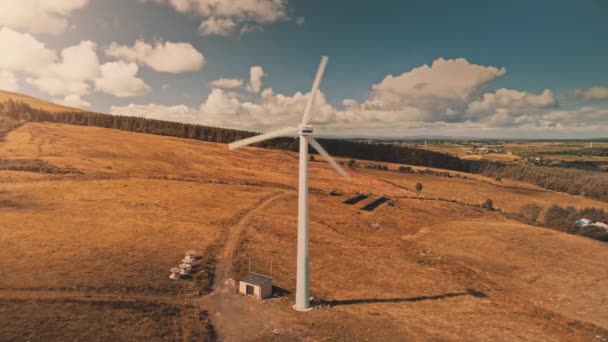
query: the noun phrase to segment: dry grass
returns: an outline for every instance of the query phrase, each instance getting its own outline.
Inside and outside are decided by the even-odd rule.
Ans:
[[[485,160],[503,162],[514,162],[522,159],[520,157],[514,154],[498,153],[487,153],[489,154],[477,155],[470,155],[466,154],[458,156],[463,159],[472,160]]]
[[[605,243],[594,241],[581,237],[514,223],[510,221],[492,221],[476,219],[458,219],[446,224],[438,224],[430,225],[413,237],[413,241],[427,245],[432,245],[436,252],[455,261],[465,263],[491,279],[504,290],[517,296],[538,304],[554,312],[558,312],[572,318],[593,323],[604,327],[608,326],[608,316],[606,310],[608,306],[608,279],[599,270],[608,263],[608,255]]]
[[[73,176],[72,179],[129,178],[154,178],[220,182],[275,187],[295,190],[297,186],[298,163],[296,154],[286,152],[253,148],[246,148],[230,152],[225,144],[221,144],[126,132],[94,127],[85,127],[57,124],[45,124],[31,123],[10,133],[5,143],[0,146],[0,158],[11,159],[40,159],[62,168],[73,167],[83,172],[85,176]],[[359,175],[350,180],[337,177],[335,171],[326,162],[315,162],[310,164],[310,175],[313,191],[327,192],[336,189],[343,193],[353,193],[357,191],[367,191],[371,188],[388,195],[411,195],[415,193],[396,188],[364,175]]]
[[[204,322],[197,322],[196,312],[193,307],[179,307],[166,304],[141,301],[122,301],[108,300],[102,301],[58,298],[30,300],[18,299],[0,299],[0,322],[14,322],[10,324],[3,324],[2,341],[62,341],[69,340],[92,341],[174,341],[189,338],[195,340],[208,336],[209,327]]]
[[[595,337],[595,326],[576,322],[572,318],[606,327],[603,315],[606,279],[600,274],[606,257],[586,264],[576,274],[585,278],[570,278],[565,275],[569,269],[604,251],[606,247],[590,240],[506,221],[499,216],[477,209],[449,203],[403,199],[394,206],[382,206],[371,214],[363,213],[332,198],[314,195],[310,250],[312,295],[332,305],[333,315],[341,314],[356,318],[368,317],[369,321],[357,322],[357,328],[377,331],[377,318],[391,324],[392,340],[470,339],[475,340],[552,340],[591,339]],[[272,212],[257,217],[247,235],[240,257],[241,272],[245,273],[250,255],[254,272],[268,273],[271,255],[273,259],[274,285],[293,293],[295,281],[295,220],[293,216],[297,200],[294,196],[277,205]],[[570,307],[546,305],[544,301],[553,294],[564,296],[569,292]],[[547,278],[538,289],[526,271],[525,260],[533,260],[536,264],[528,271]],[[590,286],[591,296],[578,296],[580,279],[585,285]],[[545,257],[539,260],[536,249],[548,241],[552,242],[541,249]],[[570,261],[555,264],[551,257],[566,258]],[[553,251],[561,245],[572,246],[573,250]],[[457,224],[466,219],[475,219],[475,224]],[[473,251],[479,259],[468,260],[469,251]],[[508,287],[502,284],[506,276],[512,277]],[[515,253],[519,254],[514,264],[508,258]],[[579,332],[568,325],[582,324]],[[484,222],[501,231],[495,234]],[[578,254],[585,245],[589,251]],[[502,269],[493,271],[495,265],[501,265]],[[493,253],[495,247],[502,252]],[[482,269],[476,262],[485,264]]]
[[[86,182],[76,181],[3,184],[0,189],[6,195],[10,194],[9,205],[0,208],[1,221],[0,226],[6,244],[0,251],[0,269],[9,270],[13,276],[0,278],[0,288],[21,289],[25,288],[70,290],[79,289],[93,289],[104,292],[173,293],[202,290],[204,277],[195,282],[174,282],[168,279],[169,269],[179,264],[185,250],[194,249],[202,253],[213,246],[238,212],[248,207],[267,192],[263,189],[172,181],[140,180],[107,180]],[[201,260],[202,265],[209,260]]]
[[[578,208],[596,207],[608,210],[608,203],[577,196],[546,190],[520,182],[515,182],[510,180],[481,182],[475,179],[473,175],[467,175],[470,179],[441,177],[433,175],[415,174],[416,173],[406,174],[395,172],[386,172],[374,170],[361,170],[361,172],[413,190],[418,182],[423,184],[422,194],[426,197],[454,200],[470,204],[479,205],[489,198],[493,200],[495,208],[499,208],[512,213],[518,212],[525,204],[536,203],[546,208],[554,204],[559,204],[563,206],[572,205]]]
[[[0,279],[3,300],[0,321],[3,326],[11,325],[11,339],[22,326],[22,335],[32,339],[88,339],[94,329],[106,331],[108,339],[123,331],[126,339],[185,339],[196,320],[180,311],[157,325],[155,317],[165,310],[163,305],[142,310],[123,304],[162,296],[172,302],[167,306],[184,310],[174,303],[188,298],[184,294],[209,285],[208,271],[194,281],[169,281],[167,269],[176,265],[184,250],[193,248],[206,254],[202,262],[210,261],[236,222],[269,195],[282,191],[286,195],[250,216],[236,258],[240,274],[245,271],[249,254],[253,271],[267,273],[273,256],[275,285],[293,293],[295,283],[297,159],[293,153],[249,148],[230,153],[224,145],[96,128],[51,124],[28,124],[10,133],[0,148],[0,159],[39,159],[61,168],[76,168],[84,173],[62,175],[0,170],[0,274],[12,274]],[[583,198],[550,192],[522,183],[470,175],[470,180],[357,169],[351,181],[338,178],[326,162],[311,163],[311,294],[334,305],[302,315],[290,309],[292,295],[263,302],[232,296],[242,307],[240,316],[263,321],[244,333],[276,340],[328,339],[339,340],[592,340],[597,335],[607,339],[605,265],[606,246],[594,241],[505,220],[500,214],[456,203],[403,198],[416,196],[410,189],[419,181],[424,184],[423,194],[457,196],[477,204],[489,197],[506,209],[537,201],[586,206]],[[396,200],[369,213],[358,209],[382,194]],[[371,194],[368,199],[351,207],[341,202],[359,190]],[[118,308],[91,303],[120,293]],[[43,290],[69,298],[65,301],[35,298]],[[73,301],[81,290],[92,296],[90,302]],[[32,298],[14,297],[10,293],[29,289]],[[328,196],[327,192],[336,189],[344,196]],[[551,303],[551,293],[564,299]],[[203,326],[199,336],[210,336]],[[56,323],[44,321],[57,316]],[[211,320],[219,312],[209,312]]]

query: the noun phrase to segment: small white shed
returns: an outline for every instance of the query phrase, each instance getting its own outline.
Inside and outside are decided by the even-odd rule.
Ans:
[[[259,299],[263,299],[268,298],[272,296],[272,278],[267,276],[249,272],[241,279],[239,283],[239,292],[242,294],[253,296]]]

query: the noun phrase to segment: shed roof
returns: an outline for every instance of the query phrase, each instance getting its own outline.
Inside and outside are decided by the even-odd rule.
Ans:
[[[240,280],[243,282],[258,286],[261,286],[267,283],[267,282],[271,282],[272,278],[267,276],[254,273],[248,273]]]

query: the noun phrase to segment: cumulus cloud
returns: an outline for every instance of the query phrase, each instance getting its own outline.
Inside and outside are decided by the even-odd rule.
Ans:
[[[0,71],[0,89],[3,90],[11,91],[15,91],[19,89],[19,85],[17,80],[15,76],[12,72],[6,71]]]
[[[184,105],[168,106],[153,104],[141,105],[132,104],[123,107],[117,106],[112,106],[110,110],[111,114],[117,115],[134,116],[147,118],[189,123],[200,123],[200,120],[198,110],[189,107]]]
[[[100,68],[102,77],[95,79],[95,89],[118,97],[127,97],[140,96],[144,95],[150,91],[150,87],[141,79],[137,77],[138,67],[136,63],[129,63],[122,61],[115,62],[110,62],[103,64]]]
[[[4,87],[16,89],[17,82],[15,73],[24,74],[26,82],[55,98],[60,102],[78,107],[87,107],[91,105],[81,97],[91,94],[92,84],[96,89],[120,97],[139,96],[148,92],[150,88],[144,81],[136,76],[138,69],[137,64],[121,61],[108,63],[101,65],[97,53],[97,43],[90,41],[82,41],[75,45],[64,48],[59,54],[54,50],[48,48],[41,42],[29,34],[17,32],[5,27],[0,30],[0,46],[9,46],[0,55],[0,75]]]
[[[224,36],[232,34],[238,30],[242,32],[242,27],[273,23],[287,19],[287,0],[234,0],[230,1],[210,0],[143,0],[143,2],[151,2],[168,5],[174,8],[177,12],[196,15],[202,19],[199,29],[202,35],[220,35]]]
[[[262,79],[266,76],[267,76],[262,67],[260,66],[252,66],[250,69],[250,81],[247,87],[247,90],[253,93],[259,93],[262,87]]]
[[[240,79],[235,79],[221,78],[211,82],[210,85],[215,88],[230,89],[234,89],[238,88],[242,86],[244,82]]]
[[[87,5],[88,0],[54,0],[50,1],[30,0],[0,0],[0,25],[37,34],[44,33],[57,35],[65,31],[68,25],[67,19],[72,12]]]
[[[110,57],[118,58],[145,65],[158,72],[175,73],[181,73],[201,70],[205,64],[205,59],[204,55],[195,49],[191,44],[183,42],[157,42],[153,45],[141,40],[137,40],[133,46],[120,45],[114,42],[105,50],[105,54]]]
[[[400,135],[407,131],[419,134],[466,134],[491,136],[507,132],[513,136],[522,136],[523,132],[535,136],[547,136],[546,132],[553,134],[575,132],[604,132],[608,127],[608,109],[597,107],[562,109],[553,91],[546,89],[538,93],[502,88],[494,91],[489,83],[505,74],[504,68],[472,64],[464,59],[445,60],[437,59],[434,63],[410,70],[398,76],[388,75],[379,83],[371,87],[369,96],[362,101],[347,99],[342,101],[343,108],[338,108],[329,103],[321,91],[313,109],[312,121],[322,131],[331,133],[346,132],[353,134],[385,134]],[[199,124],[263,131],[298,123],[311,93],[280,94],[268,88],[262,89],[261,82],[256,95],[243,96],[215,87],[199,107],[150,105],[133,105],[112,108],[112,113],[141,116]]]
[[[380,83],[373,86],[371,95],[363,104],[365,109],[378,112],[394,112],[388,116],[394,116],[396,112],[402,112],[403,119],[422,121],[459,121],[468,103],[490,82],[505,74],[506,69],[473,64],[462,58],[446,60],[440,57],[429,66],[425,65],[413,69],[398,76],[388,75]]]
[[[493,126],[509,126],[524,123],[537,117],[537,114],[548,108],[552,108],[557,106],[557,101],[552,91],[546,89],[540,94],[536,94],[502,88],[493,93],[485,93],[481,99],[471,102],[468,107],[468,118],[474,121],[485,122]]]
[[[140,105],[132,104],[122,107],[116,106],[111,108],[111,114],[141,116],[152,118],[207,125],[253,130],[258,129],[262,130],[281,127],[287,125],[293,125],[299,122],[311,93],[303,94],[299,92],[291,96],[276,93],[271,89],[265,89],[257,102],[241,101],[236,94],[215,88],[210,93],[205,101],[197,108],[192,108],[182,105],[173,106],[151,105]],[[333,121],[336,109],[327,102],[323,93],[318,93],[313,110],[314,114],[312,118],[314,122],[326,122]]]
[[[11,71],[27,71],[35,73],[43,71],[47,66],[55,62],[57,55],[53,50],[49,49],[41,42],[29,34],[15,31],[9,28],[4,27],[0,29],[0,44],[3,48],[0,54],[0,70]]]
[[[575,90],[574,95],[578,98],[582,100],[588,101],[595,100],[601,100],[608,99],[608,87],[601,87],[597,86],[593,87],[584,89],[579,89]]]
[[[532,125],[553,128],[596,128],[608,126],[608,108],[602,108],[590,106],[585,106],[580,108],[571,110],[562,110],[558,109],[549,111],[538,116],[538,119],[531,123]]]
[[[89,41],[83,41],[77,45],[63,49],[61,53],[61,62],[48,64],[42,69],[36,72],[34,76],[27,78],[27,82],[38,87],[41,90],[52,96],[60,96],[75,95],[82,96],[90,93],[90,86],[88,82],[98,76],[100,72],[99,67],[99,62],[96,51],[96,43]]]
[[[232,19],[228,18],[220,18],[212,17],[202,21],[199,27],[199,31],[202,35],[207,36],[211,35],[228,36],[232,34],[236,31],[237,25]]]
[[[85,95],[89,93],[89,86],[87,82],[98,75],[99,63],[96,52],[96,44],[89,41],[84,41],[74,46],[66,48],[61,51],[61,60],[55,51],[48,48],[40,41],[28,34],[17,32],[8,28],[1,28],[0,33],[0,46],[8,46],[0,55],[0,70],[7,72],[21,72],[28,75],[26,81],[53,96],[65,96],[70,94]]]
[[[69,95],[62,99],[54,99],[53,101],[60,104],[68,106],[73,107],[84,109],[88,108],[92,105],[91,104],[85,100],[84,100],[78,95]]]

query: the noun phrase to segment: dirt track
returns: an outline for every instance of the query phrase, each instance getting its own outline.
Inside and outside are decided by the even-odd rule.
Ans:
[[[215,270],[213,290],[210,294],[195,302],[202,308],[211,313],[211,321],[220,339],[228,341],[239,341],[252,332],[267,324],[263,318],[253,313],[255,309],[246,298],[235,298],[236,282],[232,277],[233,271],[233,257],[238,251],[243,233],[252,217],[266,209],[279,199],[286,195],[282,191],[267,197],[241,217],[237,223],[231,227],[223,244],[223,248]]]

